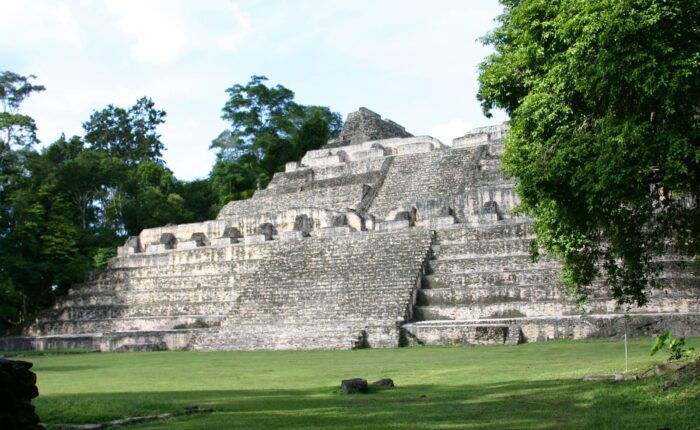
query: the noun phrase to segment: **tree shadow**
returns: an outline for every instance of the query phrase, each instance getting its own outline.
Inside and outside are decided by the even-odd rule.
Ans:
[[[548,380],[544,381],[514,381],[500,384],[440,386],[432,385],[406,385],[365,394],[345,395],[336,387],[322,387],[304,390],[230,390],[71,394],[40,397],[36,402],[40,416],[47,424],[99,422],[117,418],[179,411],[188,406],[212,407],[213,413],[190,416],[129,428],[148,429],[180,428],[185,429],[229,428],[234,429],[267,428],[304,429],[447,429],[621,429],[656,428],[667,426],[674,428],[688,428],[700,419],[698,399],[674,399],[671,411],[667,402],[660,402],[649,393],[656,386],[649,382],[634,382],[623,385],[607,382],[584,382],[576,380]]]

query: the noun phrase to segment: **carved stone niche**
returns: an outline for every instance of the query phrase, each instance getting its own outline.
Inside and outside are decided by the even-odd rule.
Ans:
[[[443,217],[454,216],[454,212],[452,208],[447,206],[444,206],[439,209],[437,217]]]
[[[240,237],[241,239],[242,235],[240,231],[237,227],[230,226],[225,228],[221,237],[224,238],[229,238],[233,239],[232,242],[237,241]]]
[[[259,225],[256,229],[256,234],[264,236],[266,241],[272,240],[273,236],[277,234],[276,230],[273,224],[269,223],[264,223]]]
[[[502,218],[501,214],[499,213],[498,206],[497,202],[493,201],[488,201],[483,204],[482,210],[482,214],[491,214],[496,215],[497,220],[501,220]]]
[[[296,216],[294,223],[293,230],[295,231],[299,231],[303,237],[308,237],[314,228],[314,219],[305,214],[301,214]]]
[[[334,215],[331,219],[331,227],[339,227],[346,226],[347,224],[347,219],[346,215],[342,214],[340,215]]]
[[[213,238],[211,241],[211,245],[216,246],[224,246],[234,244],[239,242],[239,240],[242,236],[238,228],[231,226],[225,228],[223,232],[221,237],[217,238]]]
[[[177,240],[173,233],[162,233],[159,239],[158,243],[165,246],[163,247],[166,249],[172,249],[176,246],[177,242]]]
[[[203,246],[207,246],[209,245],[209,241],[207,238],[206,234],[201,232],[196,232],[191,235],[190,241],[191,241],[195,242],[197,247]]]

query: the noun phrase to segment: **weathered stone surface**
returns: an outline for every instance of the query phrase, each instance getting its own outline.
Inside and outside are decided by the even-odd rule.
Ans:
[[[289,240],[300,240],[305,236],[303,236],[301,231],[289,231],[287,232],[281,232],[279,236],[280,236],[280,240],[286,241]]]
[[[314,231],[314,235],[318,237],[323,237],[342,236],[350,234],[350,227],[346,226],[339,226],[337,227],[329,227],[321,229]]]
[[[32,363],[21,361],[16,361],[0,358],[0,428],[10,430],[28,430],[44,428],[39,423],[39,419],[34,410],[31,400],[39,395],[36,383],[36,375],[30,371]]]
[[[527,252],[534,233],[530,219],[513,215],[512,210],[518,203],[514,181],[505,179],[499,168],[506,126],[492,126],[474,130],[448,147],[428,136],[409,137],[403,129],[367,110],[351,114],[339,139],[318,150],[306,152],[300,163],[288,165],[285,172],[276,173],[266,189],[257,191],[251,199],[227,203],[215,220],[147,229],[127,241],[105,271],[90,273],[82,284],[75,285],[34,323],[24,338],[0,339],[0,349],[30,349],[77,347],[104,350],[151,348],[229,350],[394,347],[400,344],[506,344],[562,338],[614,337],[623,333],[624,314],[599,281],[595,286],[587,314],[583,317],[558,281],[560,264],[549,257],[533,264]],[[665,288],[651,291],[648,305],[628,312],[628,333],[648,336],[671,329],[677,336],[700,335],[700,277],[691,262],[675,256],[664,256],[660,281]]]
[[[271,239],[271,237],[264,234],[257,234],[255,235],[248,235],[244,237],[244,242],[246,245],[253,244],[263,243],[266,241]]]
[[[354,379],[342,380],[341,384],[341,388],[342,392],[346,394],[363,393],[368,393],[368,384],[366,380],[359,378],[352,378]]]
[[[339,137],[329,141],[326,147],[331,148],[359,144],[368,141],[398,137],[408,137],[412,136],[410,133],[406,132],[405,128],[388,119],[382,119],[380,115],[368,109],[361,107],[358,111],[350,114],[347,119],[344,127]]]
[[[395,386],[394,382],[392,379],[388,378],[383,378],[381,379],[376,381],[371,384],[375,386],[386,388],[394,388]]]
[[[117,255],[126,255],[141,252],[141,247],[140,240],[138,236],[130,236],[127,240],[123,246],[117,248]]]
[[[409,220],[403,219],[405,220],[387,221],[376,224],[375,230],[379,232],[389,232],[403,229],[408,228],[410,224]]]

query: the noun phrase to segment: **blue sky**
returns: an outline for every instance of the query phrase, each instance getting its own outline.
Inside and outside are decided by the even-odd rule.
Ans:
[[[164,159],[179,179],[191,179],[208,175],[215,156],[207,146],[226,126],[219,116],[226,99],[225,89],[237,83],[246,83],[251,75],[261,75],[294,91],[299,103],[328,106],[345,116],[362,105],[405,126],[413,135],[429,134],[448,142],[473,127],[498,123],[508,118],[500,112],[491,119],[485,118],[475,97],[477,89],[477,65],[490,51],[476,40],[496,25],[494,19],[501,9],[496,0],[480,1],[335,0],[293,1],[256,0],[242,1],[214,0],[74,0],[5,0],[0,21],[0,69],[39,76],[36,82],[48,87],[45,92],[32,96],[24,106],[24,112],[34,117],[39,127],[39,139],[48,144],[61,135],[82,134],[82,125],[92,111],[112,104],[127,107],[146,94],[167,112],[166,122],[160,129],[166,149]]]

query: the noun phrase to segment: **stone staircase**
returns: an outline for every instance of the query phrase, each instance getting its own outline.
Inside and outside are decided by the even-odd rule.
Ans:
[[[529,242],[534,237],[530,219],[513,219],[481,226],[457,225],[434,231],[432,257],[416,298],[413,322],[403,326],[405,343],[410,344],[497,344],[563,338],[604,337],[621,334],[620,324],[625,314],[601,285],[592,295],[585,314],[571,301],[559,280],[560,265],[557,261],[546,258],[533,263],[528,253]],[[669,257],[663,263],[665,270],[660,279],[666,288],[650,292],[648,304],[643,308],[634,308],[627,312],[634,320],[631,331],[643,332],[663,314],[667,323],[672,325],[675,317],[679,322],[679,330],[683,331],[684,318],[696,319],[700,311],[700,302],[693,291],[697,286],[697,276],[689,266],[689,262]]]
[[[359,233],[337,237],[319,237],[286,243],[282,249],[272,241],[264,246],[278,246],[278,254],[271,255],[240,292],[235,305],[215,333],[201,333],[193,343],[193,349],[208,350],[296,349],[347,349],[357,342],[373,347],[396,347],[399,343],[399,324],[407,320],[428,253],[430,242],[429,232],[422,228],[411,228],[391,233]]]

